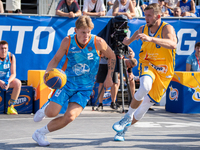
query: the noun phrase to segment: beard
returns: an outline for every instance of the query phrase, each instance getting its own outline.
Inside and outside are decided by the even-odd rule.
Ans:
[[[156,24],[156,20],[154,20],[152,24],[151,22],[151,24],[147,25],[150,29],[152,27]]]

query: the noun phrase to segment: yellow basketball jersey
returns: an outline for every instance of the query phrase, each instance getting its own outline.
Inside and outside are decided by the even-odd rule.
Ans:
[[[174,72],[175,62],[175,49],[169,49],[162,47],[159,45],[152,42],[142,41],[143,42],[141,48],[139,56],[139,71],[141,68],[140,69],[141,64],[150,66],[155,69],[160,76],[169,78],[173,76]],[[152,37],[160,38],[164,38],[162,36],[162,31],[164,26],[168,24],[164,22],[161,22],[161,24],[157,31],[156,31]],[[149,36],[150,30],[146,24],[143,28],[142,33],[143,33]]]

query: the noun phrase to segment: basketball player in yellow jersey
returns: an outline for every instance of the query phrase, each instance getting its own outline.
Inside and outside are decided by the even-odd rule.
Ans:
[[[176,35],[173,27],[166,23],[161,21],[161,7],[157,4],[150,4],[145,8],[144,13],[145,15],[146,25],[141,27],[132,35],[130,39],[125,38],[123,42],[126,45],[128,45],[135,40],[142,40],[143,43],[140,51],[139,58],[139,68],[140,82],[140,86],[138,90],[132,99],[131,104],[127,113],[122,119],[114,124],[113,128],[117,133],[114,138],[114,140],[119,141],[124,141],[124,137],[125,133],[130,125],[135,123],[140,120],[151,106],[155,103],[159,103],[169,84],[172,78],[174,73],[175,59],[175,51],[177,43]]]

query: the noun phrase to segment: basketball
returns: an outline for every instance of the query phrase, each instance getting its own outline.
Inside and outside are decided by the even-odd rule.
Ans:
[[[60,69],[56,68],[51,69],[49,72],[46,73],[45,77],[45,81],[47,86],[53,89],[59,89],[63,87],[66,83],[67,79],[65,72]]]

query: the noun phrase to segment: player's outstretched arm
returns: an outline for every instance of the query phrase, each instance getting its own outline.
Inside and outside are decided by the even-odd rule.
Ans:
[[[143,33],[139,33],[136,37],[136,39],[139,39],[144,40],[148,42],[152,42],[161,46],[168,49],[176,49],[177,44],[177,40],[176,35],[174,29],[171,25],[167,24],[169,25],[166,25],[163,29],[162,37],[164,38],[151,37]]]
[[[136,36],[140,33],[142,33],[142,30],[143,26],[142,26],[137,30],[135,31],[133,35],[129,38],[126,37],[126,39],[125,37],[122,43],[126,45],[130,45],[134,40],[137,40]]]
[[[62,58],[66,53],[67,52],[70,40],[70,39],[69,37],[65,37],[62,41],[60,46],[58,50],[52,59],[49,63],[47,67],[46,72],[47,72],[53,68],[56,68],[58,64]]]
[[[108,57],[108,71],[106,79],[104,83],[104,87],[109,88],[107,87],[111,87],[113,83],[112,80],[113,75],[116,61],[116,57],[113,51],[112,50],[102,38],[98,37],[96,37],[96,44],[97,48],[96,46],[97,50],[99,50],[107,59]]]

